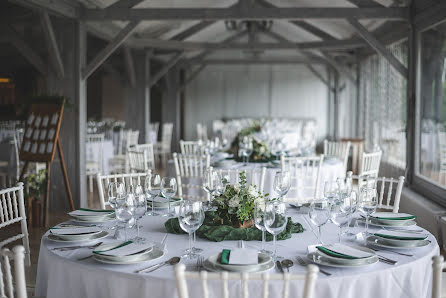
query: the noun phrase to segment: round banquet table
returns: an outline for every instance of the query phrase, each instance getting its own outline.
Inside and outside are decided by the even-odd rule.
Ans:
[[[134,265],[112,265],[100,263],[91,258],[80,261],[78,259],[92,254],[88,249],[61,252],[50,249],[54,247],[67,245],[49,241],[45,235],[41,240],[36,287],[36,295],[49,298],[70,297],[112,298],[133,297],[177,297],[175,280],[173,267],[167,266],[147,274],[135,274],[135,270],[144,268],[174,256],[182,256],[188,244],[188,236],[169,234],[166,243],[166,253],[162,258]],[[379,254],[398,261],[398,265],[390,265],[381,262],[361,268],[343,268],[323,267],[332,276],[326,276],[319,273],[316,283],[315,297],[320,298],[338,297],[347,298],[400,298],[417,298],[430,297],[432,275],[431,264],[431,257],[439,254],[439,247],[434,237],[429,233],[430,244],[422,248],[406,250],[415,256],[411,257],[403,256],[381,250]],[[297,255],[306,256],[307,245],[316,244],[316,238],[296,209],[289,208],[288,213],[293,219],[303,224],[306,230],[302,233],[292,235],[290,239],[277,242],[279,255],[294,260]],[[146,216],[141,221],[142,227],[142,235],[155,242],[159,242],[165,234],[164,223],[167,218]],[[237,248],[238,241],[213,242],[197,238],[196,246],[204,249],[203,256],[207,257],[219,253],[223,249]],[[337,227],[332,224],[328,224],[323,227],[323,240],[329,244],[337,240]],[[188,281],[189,285],[190,297],[201,297],[201,285],[199,281]],[[261,297],[261,281],[250,281],[249,286],[250,297]],[[296,297],[293,293],[300,297],[303,287],[303,281],[292,281],[290,285],[291,297]],[[209,284],[210,297],[220,297],[220,283],[212,280]],[[231,297],[240,297],[240,282],[234,281],[229,286]],[[270,293],[281,293],[282,281],[270,281]],[[182,258],[181,262],[186,264],[187,270],[197,270],[195,261]],[[260,241],[244,241],[246,248],[260,248]],[[305,268],[295,263],[290,272],[295,274],[304,273]],[[101,241],[105,243],[117,240],[109,236]],[[272,249],[271,243],[267,243],[268,249]],[[272,274],[277,269],[271,269]],[[361,226],[356,228],[359,232]]]

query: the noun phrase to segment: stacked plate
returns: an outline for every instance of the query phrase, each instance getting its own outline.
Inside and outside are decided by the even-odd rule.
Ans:
[[[154,208],[159,208],[161,209],[168,208],[168,204],[169,204],[166,198],[158,197],[153,201],[149,199],[147,201],[147,207],[150,208],[152,207],[152,201],[154,205]],[[180,198],[171,198],[170,202],[171,206],[171,207],[179,205],[182,199]]]
[[[403,228],[412,226],[416,225],[416,216],[410,214],[404,213],[381,212],[377,212],[369,216],[369,220],[370,218],[369,224],[376,226],[383,227],[392,227],[399,228],[397,227]],[[360,222],[365,222],[364,217]]]
[[[424,233],[412,232],[410,230],[406,231],[398,231],[380,230],[369,237],[368,236],[366,240],[368,244],[380,247],[387,248],[394,248],[407,249],[421,247],[428,245],[431,241],[427,240],[428,234]]]
[[[106,237],[108,233],[96,227],[84,227],[80,226],[78,227],[60,228],[56,227],[50,229],[50,233],[48,235],[48,239],[58,242],[79,242],[95,240],[100,239]]]
[[[358,267],[370,265],[375,263],[379,261],[378,257],[374,251],[368,248],[358,246],[338,244],[311,247],[309,255],[308,253],[307,257],[308,259],[319,265],[329,266],[334,267]]]
[[[164,254],[163,250],[153,243],[149,244],[137,244],[130,241],[122,242],[107,244],[102,245],[97,247],[93,252],[93,258],[98,261],[103,263],[112,264],[133,264],[153,260],[162,257]]]
[[[115,219],[115,214],[114,210],[99,210],[82,208],[71,212],[67,213],[77,221],[84,222],[93,222],[98,223],[103,222],[110,221]]]
[[[262,272],[267,271],[274,268],[274,263],[272,259],[269,255],[262,253],[258,253],[258,263],[256,264],[241,265],[235,264],[221,264],[221,254],[214,255],[210,257],[204,262],[203,267],[210,271],[219,272],[223,271],[236,272]]]

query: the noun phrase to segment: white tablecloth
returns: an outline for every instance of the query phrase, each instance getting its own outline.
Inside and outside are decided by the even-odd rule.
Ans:
[[[160,259],[135,265],[109,265],[99,263],[92,259],[77,261],[81,257],[88,256],[91,252],[85,249],[68,252],[55,252],[50,249],[62,244],[52,242],[45,237],[42,238],[38,265],[36,295],[51,298],[89,297],[93,298],[154,297],[177,297],[173,267],[168,266],[147,274],[135,274],[134,271],[165,260],[171,257],[183,255],[188,243],[187,235],[177,235],[169,234],[167,241],[167,253]],[[379,254],[398,261],[394,266],[379,262],[364,268],[352,269],[326,267],[323,268],[333,274],[328,277],[319,273],[316,285],[316,297],[321,298],[337,297],[348,298],[419,298],[430,297],[432,275],[431,268],[431,258],[439,253],[439,247],[434,237],[430,235],[431,244],[422,248],[409,250],[413,257],[402,256],[380,250]],[[303,233],[293,234],[291,239],[278,242],[278,255],[295,260],[295,255],[306,256],[307,245],[316,243],[315,237],[295,209],[287,211],[293,219],[302,223],[307,230]],[[143,225],[142,234],[149,239],[159,242],[165,233],[164,224],[166,217],[146,217],[141,221]],[[219,253],[223,248],[235,248],[238,241],[212,242],[198,238],[196,246],[204,249],[203,255],[207,257]],[[323,229],[323,240],[329,243],[337,240],[337,227],[328,223]],[[261,289],[260,282],[250,282],[249,290],[252,297],[261,297]],[[190,284],[190,297],[201,297],[201,284],[197,281]],[[220,283],[210,282],[210,297],[220,297]],[[302,293],[303,281],[293,281],[290,286],[290,293]],[[229,287],[231,297],[240,297],[240,284],[234,281]],[[281,293],[282,282],[270,282],[270,292]],[[298,264],[290,269],[290,273],[302,273],[306,270]],[[260,241],[245,242],[245,247],[260,248]],[[183,260],[189,270],[195,270],[195,261]],[[107,242],[116,241],[110,237],[101,241]]]
[[[109,174],[109,170],[108,165],[109,159],[113,158],[114,154],[114,150],[113,141],[111,140],[104,140],[102,154],[102,174],[105,175]],[[86,144],[87,156],[93,161],[94,161],[98,162],[99,158],[99,153],[100,143],[98,142],[91,142]]]

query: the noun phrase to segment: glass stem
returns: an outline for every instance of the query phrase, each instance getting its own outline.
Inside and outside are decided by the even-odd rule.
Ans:
[[[277,253],[276,242],[276,236],[274,233],[273,237],[273,241],[274,253],[274,259],[278,258],[277,257]]]
[[[189,254],[191,258],[192,256],[192,243],[193,233],[189,233]]]
[[[167,197],[168,201],[168,215],[172,214],[171,213],[170,198],[171,197]]]
[[[193,245],[195,245],[196,241],[196,233],[194,230],[193,235]]]
[[[321,237],[321,227],[323,226],[318,226],[318,239],[322,245],[322,242],[323,244]]]
[[[369,220],[369,216],[367,213],[366,218],[366,237],[368,234],[368,230]]]
[[[139,224],[138,223],[139,219],[136,219],[136,224],[137,232],[137,236],[139,239]]]
[[[266,232],[264,228],[262,231],[262,241],[261,250],[264,251],[265,251],[265,240]]]
[[[342,228],[343,227],[339,226],[339,243],[341,243]]]
[[[152,201],[151,206],[152,204],[151,208],[152,206],[152,217],[154,214],[154,199],[157,197],[155,196],[151,196]]]
[[[128,240],[127,233],[127,225],[125,222],[124,226],[125,240],[126,242]]]

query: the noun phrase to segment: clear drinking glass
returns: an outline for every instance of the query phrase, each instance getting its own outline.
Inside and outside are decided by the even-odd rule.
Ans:
[[[278,201],[270,201],[265,204],[264,220],[264,224],[267,231],[273,235],[273,245],[274,249],[273,252],[273,256],[275,260],[282,258],[277,255],[276,238],[278,234],[280,234],[285,228],[288,220],[286,214],[286,206],[284,202]]]
[[[266,250],[265,246],[266,238],[266,230],[264,220],[266,201],[264,200],[260,200],[255,203],[254,208],[254,221],[255,225],[258,229],[262,231],[262,241],[261,248],[260,252],[268,254],[272,254],[272,252]]]
[[[242,138],[239,143],[239,155],[242,154],[242,155],[245,167],[249,161],[249,158],[250,156],[253,152],[253,147],[252,138],[246,136]]]
[[[151,200],[151,211],[150,215],[155,216],[159,214],[154,211],[155,199],[160,193],[161,185],[161,179],[160,175],[152,173],[151,173],[146,176],[145,181],[145,188],[146,194]]]
[[[210,194],[210,201],[208,202],[209,206],[213,198],[218,196],[222,194],[224,191],[225,186],[223,185],[221,174],[217,171],[213,170],[212,168],[208,168],[205,172],[203,179],[203,187],[204,191]]]
[[[290,188],[290,176],[289,172],[285,171],[283,172],[276,172],[273,183],[273,187],[274,191],[278,193],[281,200],[287,194]]]
[[[336,181],[325,181],[324,188],[324,196],[330,203],[337,199],[339,190],[338,187],[338,183],[337,185]]]
[[[360,188],[358,207],[359,212],[365,216],[366,218],[366,224],[365,235],[368,236],[369,216],[375,212],[377,207],[377,193],[376,189],[372,186],[371,188],[368,181],[367,184]]]
[[[124,193],[124,184],[119,182],[114,181],[116,182],[111,182],[108,184],[107,191],[108,202],[110,206],[114,209],[116,208],[116,202],[117,194],[120,193]],[[113,230],[116,229],[116,225],[114,225],[114,226],[109,229]]]
[[[187,256],[190,260],[198,257],[198,255],[194,253],[192,246],[192,236],[195,231],[202,225],[204,217],[204,211],[202,207],[202,203],[199,201],[189,201],[183,200],[179,207],[175,208],[180,226],[183,230],[189,234],[189,248]]]
[[[351,202],[350,197],[342,197],[332,202],[330,208],[330,218],[333,223],[337,226],[339,227],[338,242],[341,243],[342,228],[346,225],[348,224],[351,212]]]
[[[118,193],[116,199],[116,206],[115,210],[116,218],[121,222],[124,224],[125,240],[126,241],[128,240],[127,233],[127,226],[132,219],[134,218],[135,214],[135,198],[133,194],[131,193]]]
[[[161,181],[161,192],[164,197],[167,198],[168,202],[168,210],[167,214],[162,215],[164,216],[170,216],[172,215],[171,210],[171,199],[175,194],[177,190],[177,183],[175,178],[171,177],[163,177]]]
[[[134,192],[135,200],[135,218],[136,222],[137,234],[136,238],[133,239],[134,242],[139,243],[143,243],[145,242],[145,238],[139,236],[139,231],[140,227],[138,223],[139,223],[139,219],[143,217],[146,213],[147,209],[147,202],[145,194],[141,185],[137,185],[135,188]]]
[[[330,217],[330,203],[329,201],[324,199],[325,200],[316,200],[312,201],[310,205],[309,216],[310,220],[318,229],[318,239],[320,243],[323,243],[321,236],[321,227],[325,224],[326,224]]]

